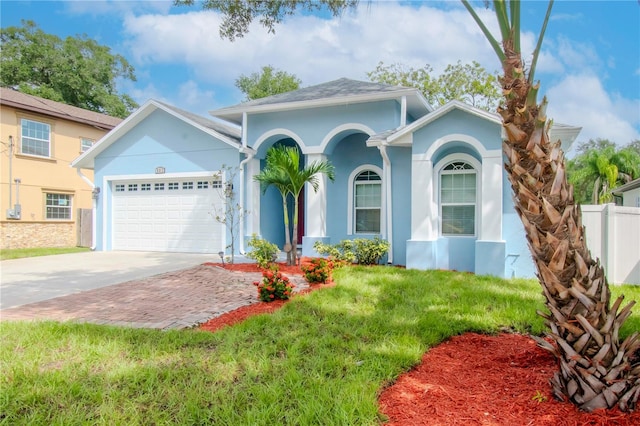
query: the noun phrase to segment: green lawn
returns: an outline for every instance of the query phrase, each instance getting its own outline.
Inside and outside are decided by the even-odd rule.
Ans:
[[[8,249],[0,250],[0,260],[4,260],[21,258],[30,257],[45,256],[61,254],[83,252],[90,251],[90,248],[80,247],[64,247],[62,248],[36,248],[14,249]]]
[[[434,271],[422,272],[388,267],[340,269],[334,273],[337,286],[295,298],[274,314],[256,316],[240,324],[212,333],[193,330],[165,332],[89,325],[0,322],[0,423],[14,425],[135,424],[300,425],[315,424],[338,425],[377,425],[380,420],[376,398],[381,389],[418,362],[425,350],[449,337],[468,331],[495,333],[505,329],[538,334],[543,333],[543,321],[534,312],[543,308],[540,286],[532,280],[505,280],[462,273]],[[615,296],[623,291],[629,299],[640,300],[640,287],[612,287]],[[621,334],[640,329],[640,314],[632,314]]]

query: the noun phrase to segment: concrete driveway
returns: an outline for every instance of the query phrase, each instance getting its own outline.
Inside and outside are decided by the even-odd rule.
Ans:
[[[192,267],[207,262],[220,262],[219,256],[211,254],[202,254],[180,253],[96,251],[61,255],[5,260],[0,262],[0,309],[5,309],[108,286]]]

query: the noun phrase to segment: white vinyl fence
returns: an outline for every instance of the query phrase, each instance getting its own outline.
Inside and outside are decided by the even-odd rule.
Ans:
[[[599,258],[601,263],[604,267],[609,282],[615,284],[635,284],[640,285],[640,208],[617,206],[613,204],[581,206],[583,224],[586,230],[587,243],[593,258]]]

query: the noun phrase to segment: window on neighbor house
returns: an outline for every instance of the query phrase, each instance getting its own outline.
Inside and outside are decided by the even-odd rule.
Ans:
[[[440,177],[440,196],[441,230],[442,235],[449,236],[466,236],[475,235],[476,213],[477,174],[475,169],[468,163],[461,161],[458,161],[447,164],[442,170]]]
[[[27,119],[21,119],[21,154],[45,157],[51,157],[50,141],[51,133],[51,128],[49,124],[39,122]]]
[[[71,220],[72,216],[72,194],[45,193],[45,198],[46,220]]]
[[[382,192],[381,177],[373,171],[369,170],[365,170],[357,175],[354,180],[354,225],[355,233],[378,234],[381,229],[381,214]]]
[[[93,146],[94,142],[93,140],[85,138],[81,138],[81,153],[83,153],[85,152]]]

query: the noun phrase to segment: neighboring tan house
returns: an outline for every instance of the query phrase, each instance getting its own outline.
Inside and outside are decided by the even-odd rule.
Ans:
[[[501,117],[454,100],[434,111],[417,89],[343,79],[338,80],[213,111],[212,115],[223,122],[202,118],[156,101],[150,100],[71,164],[75,167],[94,169],[96,188],[100,190],[96,213],[98,250],[135,250],[215,252],[227,250],[231,234],[211,216],[224,202],[219,190],[232,183],[242,210],[248,210],[236,231],[241,237],[236,246],[242,250],[253,233],[283,247],[284,233],[281,196],[273,187],[263,193],[254,178],[264,167],[266,152],[274,145],[297,146],[305,163],[327,159],[335,166],[335,182],[320,178],[318,192],[305,188],[299,218],[302,255],[316,255],[313,246],[316,241],[334,244],[346,239],[382,237],[392,244],[385,262],[417,269],[453,269],[500,276],[534,276],[535,272],[522,224],[514,209],[510,187],[503,166]],[[550,137],[561,140],[566,152],[581,129],[555,123]],[[230,167],[238,167],[238,173],[224,173]]]
[[[613,189],[613,192],[616,197],[622,197],[622,202],[620,205],[628,207],[640,207],[640,178],[639,178]]]
[[[122,121],[117,118],[22,93],[8,88],[0,88],[0,124],[1,164],[0,180],[1,248],[53,247],[74,246],[78,244],[76,225],[79,209],[92,209],[92,190],[93,170],[80,171],[69,166],[71,162]]]

